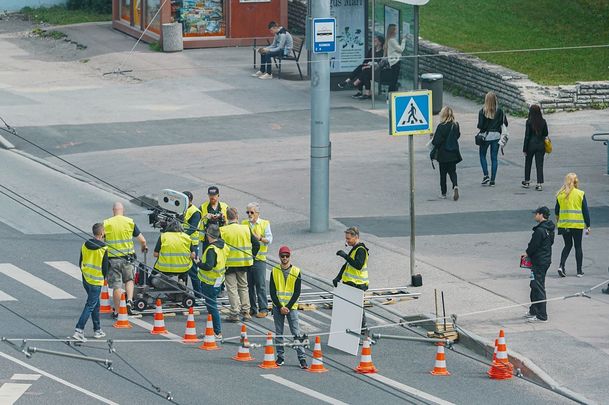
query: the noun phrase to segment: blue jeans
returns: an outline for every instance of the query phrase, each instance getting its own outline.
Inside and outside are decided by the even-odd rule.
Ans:
[[[492,168],[491,171],[491,181],[495,181],[498,165],[499,140],[494,140],[492,141],[484,141],[483,144],[479,146],[480,163],[483,171],[484,176],[488,176],[488,167],[486,155],[490,145],[491,163]]]
[[[215,334],[221,334],[221,321],[220,314],[218,308],[217,297],[220,292],[220,287],[215,287],[211,285],[201,282],[201,291],[205,298],[205,303],[208,313],[212,315],[213,328]]]
[[[93,324],[94,331],[101,330],[99,310],[100,310],[100,295],[102,286],[95,286],[91,285],[84,280],[83,283],[84,288],[87,293],[87,300],[79,320],[75,328],[84,331],[87,320],[91,317]]]
[[[287,318],[291,335],[299,336],[300,334],[298,310],[290,310],[287,315],[282,315],[277,307],[273,306],[272,314],[273,314],[276,337],[275,338],[275,342],[277,345],[277,353],[278,357],[284,357],[285,348],[282,345],[284,338],[279,336],[284,334],[284,320]],[[305,359],[305,353],[302,346],[297,346],[295,349],[299,359]]]
[[[195,298],[201,298],[202,296],[201,285],[202,284],[198,277],[198,269],[197,265],[193,262],[193,266],[191,268],[188,273],[189,274],[194,292]],[[198,257],[199,255],[199,247],[198,245],[195,252]]]
[[[266,262],[255,260],[247,274],[249,295],[251,310],[253,313],[262,312],[268,312],[268,306],[266,284]]]

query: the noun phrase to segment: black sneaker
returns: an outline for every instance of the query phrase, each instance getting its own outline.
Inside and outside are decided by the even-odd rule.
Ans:
[[[284,365],[284,358],[282,357],[277,357],[276,362],[275,362],[277,366],[281,366]]]
[[[607,287],[608,288],[605,288],[601,290],[603,292],[601,293],[608,294],[609,294],[609,283]]]
[[[361,92],[357,92],[357,93],[351,96],[351,97],[355,99],[359,99],[361,97],[363,93]]]
[[[351,86],[351,82],[343,81],[341,82],[340,82],[336,85],[340,88],[343,89],[347,88]]]
[[[365,100],[373,98],[370,96],[372,95],[363,95],[358,98],[361,100]]]
[[[113,319],[117,319],[118,317],[118,313],[116,312],[112,312],[112,317]]]
[[[126,306],[128,314],[129,315],[133,315],[132,309],[133,305],[132,301],[131,300],[127,300],[126,302]]]
[[[528,189],[530,186],[530,182],[528,181],[522,181],[521,183],[523,188],[524,188]]]
[[[489,186],[491,187],[495,187],[495,181],[490,181]]]
[[[482,180],[481,184],[484,185],[488,184],[490,180],[489,176],[484,176]]]
[[[562,266],[558,268],[558,273],[560,277],[566,277],[566,273],[563,267]]]
[[[306,359],[303,358],[299,360],[301,370],[302,369],[308,369],[308,365],[307,364]]]
[[[583,277],[584,275],[583,271],[579,271],[581,272],[577,272],[576,276],[579,278]]]

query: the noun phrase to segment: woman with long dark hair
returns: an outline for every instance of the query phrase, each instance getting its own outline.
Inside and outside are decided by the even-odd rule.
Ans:
[[[353,70],[350,76],[342,82],[338,83],[338,87],[342,89],[351,86],[357,88],[358,92],[352,96],[352,98],[361,99],[367,99],[371,98],[370,92],[371,88],[372,67],[372,52],[374,51],[375,64],[378,64],[383,56],[385,39],[380,33],[374,36],[374,46],[367,53],[363,62]]]
[[[535,159],[537,178],[537,184],[535,189],[542,192],[544,180],[543,167],[545,152],[545,140],[548,135],[547,121],[543,118],[540,106],[535,103],[529,107],[529,112],[525,127],[525,133],[523,149],[525,156],[525,177],[522,183],[522,188],[529,188],[530,184],[530,177],[533,159]]]

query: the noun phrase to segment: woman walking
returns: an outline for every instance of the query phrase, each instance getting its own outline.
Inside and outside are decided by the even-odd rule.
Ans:
[[[477,127],[486,139],[480,144],[479,149],[480,162],[483,173],[482,185],[488,185],[494,188],[498,165],[498,159],[499,143],[502,131],[502,125],[508,126],[507,118],[501,108],[498,108],[497,97],[495,93],[491,91],[486,94],[484,106],[479,112],[478,124]],[[490,147],[491,159],[491,177],[489,178],[487,158],[487,152]]]
[[[387,59],[389,65],[389,69],[381,70],[381,82],[385,83],[389,83],[389,92],[396,91],[398,90],[397,82],[400,73],[402,52],[403,53],[406,45],[405,38],[399,43],[397,37],[397,26],[394,24],[389,24],[387,28],[386,37],[386,41],[384,47],[384,55]]]
[[[590,233],[590,219],[588,207],[584,191],[578,189],[579,181],[576,173],[570,173],[565,176],[564,184],[558,192],[555,208],[555,213],[558,223],[558,234],[563,236],[565,245],[562,251],[558,273],[560,277],[566,277],[565,264],[568,257],[573,246],[575,246],[575,251],[577,270],[577,277],[583,277],[582,264],[583,260],[582,241],[583,232]]]
[[[453,198],[456,202],[459,198],[459,190],[457,180],[456,166],[462,159],[459,148],[458,140],[460,137],[460,132],[459,125],[455,120],[452,108],[445,106],[440,113],[441,122],[437,127],[432,142],[434,149],[437,153],[436,158],[439,164],[441,194],[441,198],[446,199],[447,187],[446,176],[448,175],[452,183]]]
[[[543,168],[545,152],[545,140],[548,135],[548,129],[546,120],[542,116],[541,107],[535,104],[530,107],[527,121],[525,127],[525,133],[523,149],[525,156],[525,178],[522,184],[522,188],[529,188],[530,184],[530,177],[533,159],[535,159],[537,178],[537,183],[535,189],[542,192],[544,180]]]

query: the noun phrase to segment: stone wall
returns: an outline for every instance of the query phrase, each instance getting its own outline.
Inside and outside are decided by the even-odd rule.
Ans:
[[[307,5],[306,1],[300,0],[288,0],[288,25],[287,29],[293,34],[304,35],[305,31],[306,18],[307,14]]]
[[[540,99],[539,102],[544,110],[566,110],[591,108],[600,109],[609,107],[609,82],[604,81],[600,82],[579,82],[575,85],[567,86],[559,86],[556,88],[547,89],[547,97]]]

